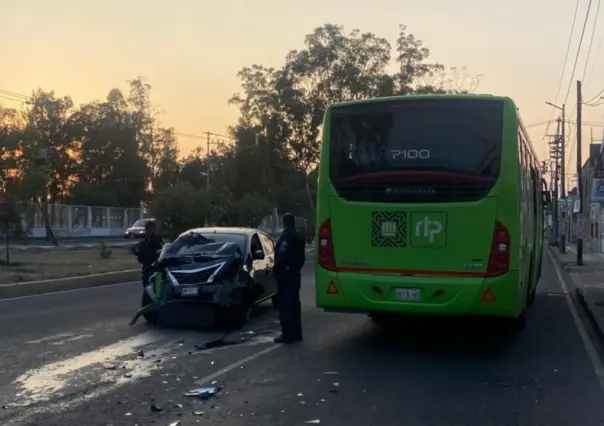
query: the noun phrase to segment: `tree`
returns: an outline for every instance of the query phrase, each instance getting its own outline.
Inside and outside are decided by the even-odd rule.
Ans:
[[[150,170],[149,183],[152,188],[157,185],[161,186],[165,184],[165,180],[173,180],[178,152],[173,128],[164,128],[159,125],[158,118],[160,114],[159,109],[151,104],[151,93],[152,87],[142,76],[128,82],[130,86],[128,102],[136,131],[139,153],[146,163]],[[160,181],[156,182],[159,177]]]
[[[320,152],[323,117],[326,109],[331,103],[377,97],[418,93],[442,93],[461,89],[452,90],[436,77],[443,77],[445,71],[442,65],[428,62],[430,51],[401,25],[398,39],[394,50],[398,69],[393,75],[387,72],[391,63],[392,47],[386,39],[356,30],[346,34],[341,26],[327,24],[317,28],[305,38],[304,49],[289,52],[282,67],[278,69],[255,65],[243,68],[238,75],[241,79],[242,93],[233,96],[229,101],[240,108],[239,124],[232,131],[239,145],[244,147],[254,143],[268,147],[269,151],[279,154],[271,159],[270,169],[275,171],[279,163],[289,162],[305,176],[304,185],[309,211],[314,212],[314,196],[313,187],[316,181],[309,174],[317,166]]]
[[[84,105],[71,117],[72,132],[77,135],[80,144],[78,152],[79,170],[77,181],[71,191],[71,200],[76,203],[88,205],[129,207],[139,205],[145,197],[149,172],[148,166],[139,151],[136,124],[121,91],[112,89],[104,102],[94,102]]]
[[[11,234],[18,235],[23,234],[22,217],[28,213],[30,202],[39,200],[46,192],[46,186],[50,177],[50,169],[40,162],[41,153],[46,151],[40,149],[40,142],[34,137],[38,134],[32,130],[30,125],[23,128],[24,122],[20,113],[15,110],[0,109],[0,234],[4,235],[7,247],[6,254],[6,263],[10,263],[9,250],[9,241]]]
[[[28,123],[32,137],[36,140],[36,144],[41,149],[46,150],[47,162],[51,175],[48,184],[48,195],[51,201],[55,203],[60,202],[67,194],[73,183],[73,179],[78,167],[76,156],[79,147],[74,136],[70,131],[70,116],[73,109],[73,103],[70,97],[57,97],[53,91],[47,92],[39,89],[32,94],[31,106],[27,112]]]
[[[158,151],[157,171],[155,179],[153,183],[153,189],[173,185],[178,181],[180,172],[180,165],[178,159],[179,152],[176,137],[173,128],[159,128],[156,133],[156,139],[158,147]]]

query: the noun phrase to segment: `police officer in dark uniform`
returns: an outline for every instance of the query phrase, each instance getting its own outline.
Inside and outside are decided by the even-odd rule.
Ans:
[[[162,249],[164,243],[161,237],[156,234],[156,226],[154,222],[151,221],[146,223],[145,228],[145,236],[144,240],[140,242],[134,250],[137,256],[138,262],[142,265],[141,272],[143,287],[146,286],[148,279],[151,274],[151,265],[158,259],[158,251]]]
[[[278,287],[277,294],[277,301],[282,334],[276,338],[274,342],[290,344],[303,340],[302,332],[300,292],[301,282],[301,272],[305,259],[305,240],[296,230],[295,216],[288,213],[282,217],[283,231],[276,245],[275,254],[274,276],[277,280]]]

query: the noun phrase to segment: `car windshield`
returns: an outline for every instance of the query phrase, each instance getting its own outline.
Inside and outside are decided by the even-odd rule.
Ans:
[[[148,219],[142,219],[144,220],[139,220],[135,222],[132,226],[133,227],[145,227],[146,224],[152,221]]]
[[[223,256],[233,256],[237,251],[241,255],[243,254],[245,245],[245,235],[237,234],[202,233],[189,231],[181,235],[173,242],[164,246],[160,255],[160,259],[189,256],[206,256],[210,257]]]

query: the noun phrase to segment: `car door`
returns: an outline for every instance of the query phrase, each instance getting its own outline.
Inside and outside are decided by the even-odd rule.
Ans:
[[[269,294],[275,294],[277,291],[277,283],[273,273],[274,262],[275,262],[274,244],[273,240],[267,235],[261,232],[260,237],[263,246],[265,255],[266,267],[266,289]]]
[[[250,253],[252,256],[252,275],[256,288],[256,298],[263,298],[268,296],[267,287],[267,276],[266,271],[267,267],[266,254],[258,233],[254,233],[251,238],[250,243]],[[256,250],[261,250],[264,254],[264,259],[254,259],[253,255]]]

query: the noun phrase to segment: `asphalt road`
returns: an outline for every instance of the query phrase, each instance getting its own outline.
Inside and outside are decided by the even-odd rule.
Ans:
[[[304,270],[303,291],[305,343],[283,347],[270,342],[277,330],[276,313],[264,305],[249,328],[257,332],[244,334],[244,343],[208,351],[195,350],[194,345],[217,339],[222,333],[151,329],[142,323],[131,328],[127,326],[139,299],[139,286],[125,285],[0,302],[0,406],[0,424],[7,426],[22,425],[68,426],[171,425],[180,420],[180,425],[301,425],[317,419],[321,425],[394,425],[497,426],[501,425],[594,426],[604,424],[604,393],[596,369],[602,374],[598,353],[601,349],[579,309],[573,314],[551,261],[548,257],[534,308],[524,333],[511,340],[498,339],[492,324],[472,325],[455,321],[405,322],[387,330],[374,325],[364,316],[323,313],[314,307],[312,264]],[[221,394],[206,401],[182,396],[185,391],[215,381],[224,387]],[[162,411],[153,413],[150,404],[156,404]],[[144,358],[137,357],[139,349],[144,351]],[[229,337],[239,340],[239,332]]]

